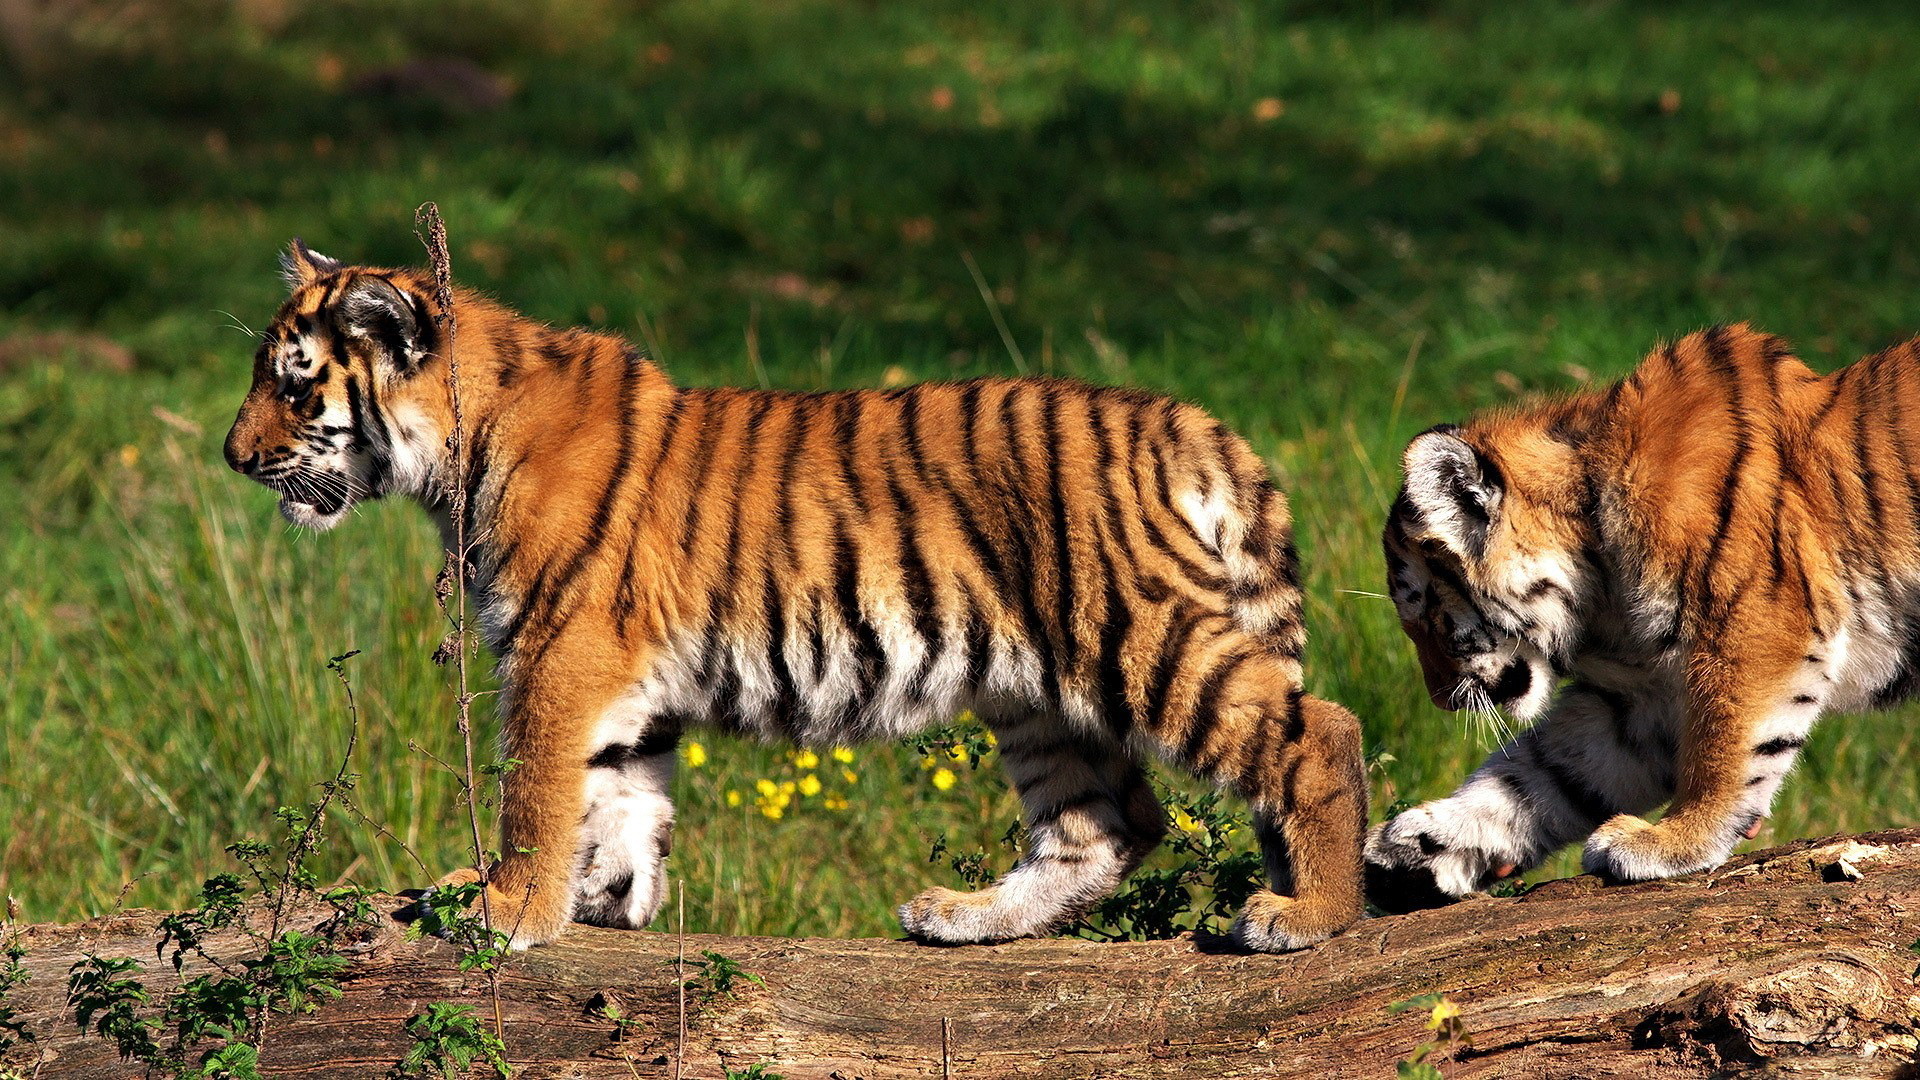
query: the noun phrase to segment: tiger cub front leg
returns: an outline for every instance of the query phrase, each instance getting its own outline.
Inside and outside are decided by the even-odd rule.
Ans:
[[[649,755],[630,763],[625,756],[595,764],[607,741],[601,735],[612,704],[628,683],[624,659],[562,641],[541,650],[539,660],[526,671],[509,671],[504,696],[508,704],[503,723],[504,753],[516,763],[501,778],[501,855],[489,871],[484,903],[494,929],[506,934],[515,950],[553,941],[570,920],[575,910],[577,876],[585,869],[581,861],[583,828],[590,827],[588,794],[602,797],[599,806],[646,785],[660,771]],[[442,878],[442,884],[471,882],[478,876],[468,867]],[[603,882],[611,892],[613,874],[605,874]],[[589,913],[598,915],[604,905],[593,904]]]
[[[1668,800],[1673,795],[1672,705],[1659,693],[1636,696],[1578,681],[1562,691],[1543,718],[1498,749],[1452,794],[1407,809],[1372,829],[1366,843],[1366,898],[1378,907],[1396,913],[1447,904],[1535,866],[1564,845],[1584,839],[1615,815],[1641,813]]]
[[[1586,842],[1582,858],[1585,870],[1619,882],[1654,880],[1710,869],[1726,861],[1736,844],[1755,835],[1822,706],[1828,682],[1822,657],[1799,640],[1729,639],[1704,642],[1706,653],[1690,665],[1685,724],[1681,735],[1675,795],[1666,815],[1656,824],[1626,813],[1607,820]]]

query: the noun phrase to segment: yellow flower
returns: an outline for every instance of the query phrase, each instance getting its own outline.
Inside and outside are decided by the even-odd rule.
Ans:
[[[810,773],[798,782],[798,791],[802,796],[809,797],[817,795],[822,789],[822,785],[816,774]]]
[[[971,710],[964,710],[955,717],[955,725],[962,727],[972,726],[978,723],[978,719],[975,713]]]
[[[780,820],[784,814],[784,806],[780,804],[762,802],[759,808],[761,813],[770,820]]]
[[[1172,814],[1172,820],[1176,828],[1189,833],[1201,831],[1203,826],[1183,809],[1175,808]]]
[[[948,749],[948,757],[952,760],[958,762],[966,762],[970,760],[970,754],[968,748],[963,744],[956,744]]]
[[[990,748],[997,748],[997,739],[993,732],[989,731],[984,736],[984,743]]]
[[[726,792],[726,802],[729,807],[738,807],[742,805],[743,799],[742,793],[736,789],[731,789]]]
[[[831,810],[844,810],[848,808],[849,804],[847,800],[843,797],[838,795],[830,795],[822,801],[825,808]]]
[[[831,751],[831,755],[834,760],[843,764],[851,763],[854,759],[854,753],[851,749],[844,747],[836,747]]]
[[[708,759],[708,753],[700,742],[690,741],[685,744],[683,752],[686,763],[689,767],[698,768],[704,765]]]
[[[778,789],[781,794],[790,796],[797,788],[796,782],[791,780],[785,780],[780,783]]]
[[[858,781],[858,774],[854,771],[850,769],[842,769],[841,774],[846,783],[853,784]]]
[[[957,777],[950,769],[943,767],[934,771],[931,778],[933,785],[938,789],[944,791],[953,787],[957,781]]]
[[[778,786],[771,779],[763,778],[757,781],[755,787],[757,792],[763,797],[770,798],[778,793]]]
[[[920,767],[924,770],[932,769],[936,763],[936,759],[930,754],[926,754],[921,757],[920,762]]]
[[[131,444],[126,444],[120,450],[118,456],[123,466],[132,467],[140,460],[140,448]]]
[[[817,767],[820,759],[814,751],[809,749],[804,749],[791,756],[792,763],[801,770],[810,770]]]

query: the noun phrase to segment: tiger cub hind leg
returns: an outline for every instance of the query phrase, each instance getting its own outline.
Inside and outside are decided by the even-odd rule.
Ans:
[[[1360,726],[1355,716],[1340,706],[1296,692],[1283,712],[1264,714],[1263,724],[1276,726],[1286,745],[1278,754],[1249,756],[1235,785],[1250,805],[1271,888],[1255,891],[1232,926],[1232,939],[1240,946],[1257,952],[1285,952],[1306,948],[1348,929],[1361,914],[1361,844],[1366,825],[1367,788],[1362,763]]]
[[[972,894],[944,888],[929,889],[899,908],[899,920],[908,934],[922,941],[946,944],[980,943],[1043,935],[1057,930],[1081,916],[1116,889],[1166,834],[1165,816],[1141,769],[1118,747],[1069,736],[1057,718],[1039,717],[996,731],[1002,763],[1022,800],[1027,833],[1026,850],[1016,866],[995,884]]]

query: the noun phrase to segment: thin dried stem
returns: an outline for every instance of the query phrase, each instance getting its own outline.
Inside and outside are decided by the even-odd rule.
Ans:
[[[684,892],[684,883],[676,880],[677,906],[677,938],[676,981],[678,997],[678,1029],[674,1068],[674,1080],[682,1080],[687,1028],[686,1009]]]
[[[421,239],[426,248],[435,285],[435,324],[442,330],[453,423],[448,439],[451,468],[445,479],[454,538],[453,549],[448,552],[437,591],[442,608],[453,625],[449,639],[457,680],[457,726],[462,740],[464,788],[475,872],[479,880],[482,922],[490,946],[495,938],[489,891],[489,870],[479,824],[471,720],[472,693],[468,682],[467,583],[470,548],[466,528],[468,455],[469,449],[461,394],[451,264],[445,227],[436,204],[430,200],[416,209],[416,229],[426,230]],[[488,965],[487,971],[496,1037],[504,1034],[497,965]],[[449,607],[444,581],[451,571],[453,604]]]

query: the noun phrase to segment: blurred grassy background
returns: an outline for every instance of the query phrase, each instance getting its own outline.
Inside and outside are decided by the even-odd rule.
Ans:
[[[1253,439],[1293,495],[1310,591],[1313,689],[1358,711],[1377,752],[1375,804],[1442,794],[1492,746],[1491,736],[1429,706],[1380,586],[1377,534],[1407,436],[1472,409],[1623,373],[1659,337],[1742,317],[1789,336],[1823,369],[1906,335],[1920,320],[1915,251],[1920,69],[1909,61],[1920,12],[1906,4],[1645,3],[1017,2],[911,3],[439,0],[0,0],[0,885],[40,919],[133,904],[179,904],[249,834],[331,772],[348,730],[326,657],[357,647],[364,809],[393,832],[339,820],[326,871],[381,886],[418,885],[461,860],[461,811],[439,758],[457,754],[444,675],[427,661],[441,630],[430,592],[438,545],[410,505],[371,506],[325,537],[289,532],[266,492],[224,472],[217,447],[247,380],[251,338],[279,301],[275,249],[293,235],[353,261],[419,262],[412,208],[437,199],[451,227],[456,274],[540,319],[614,329],[646,344],[682,381],[808,388],[1032,370],[1155,387],[1206,405]],[[930,840],[992,846],[1014,809],[991,769],[940,792],[911,751],[861,747],[853,764],[795,765],[783,751],[707,740],[708,761],[687,771],[675,871],[687,881],[690,929],[776,933],[890,933],[890,906],[948,872],[925,861]],[[1827,720],[1784,793],[1767,839],[1920,820],[1914,710]],[[755,780],[824,780],[775,821],[755,810]]]

